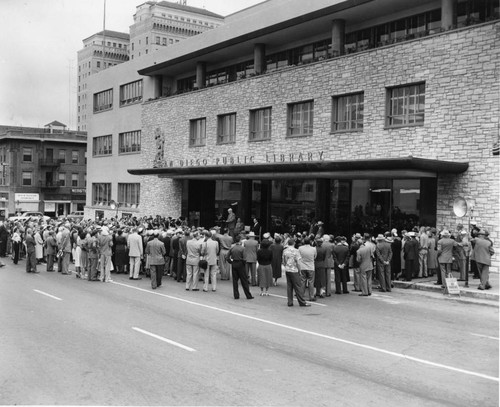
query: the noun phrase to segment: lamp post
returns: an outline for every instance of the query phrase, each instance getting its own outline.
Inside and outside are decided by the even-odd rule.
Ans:
[[[113,200],[112,200],[109,205],[112,210],[115,210],[116,208],[115,218],[118,219],[118,212],[120,205],[121,207],[120,203],[116,202]]]

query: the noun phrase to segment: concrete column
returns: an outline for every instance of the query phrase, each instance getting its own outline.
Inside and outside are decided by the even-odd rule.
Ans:
[[[206,63],[202,61],[198,61],[196,67],[196,83],[198,88],[200,89],[205,88],[206,78]]]
[[[256,74],[260,74],[265,73],[266,69],[265,47],[265,44],[261,43],[259,43],[254,45],[254,62],[255,72]]]
[[[332,36],[332,51],[334,56],[343,55],[345,52],[344,45],[345,47],[345,20],[340,19],[332,20],[332,30],[331,28]]]
[[[442,29],[447,30],[457,25],[457,0],[441,0],[441,25]]]

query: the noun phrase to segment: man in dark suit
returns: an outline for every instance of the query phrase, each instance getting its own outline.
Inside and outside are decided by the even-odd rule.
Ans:
[[[440,233],[442,238],[437,242],[438,260],[439,264],[441,273],[441,279],[443,285],[446,277],[450,274],[452,270],[453,256],[453,250],[457,243],[451,238],[451,234],[448,230],[444,230]]]
[[[414,276],[415,278],[418,274],[419,264],[419,243],[416,239],[416,233],[412,231],[407,233],[409,240],[406,241],[404,245],[404,257],[405,261],[404,280],[407,281],[411,281]]]
[[[166,231],[162,233],[160,233],[158,240],[160,241],[164,244],[166,252],[165,259],[166,259],[164,269],[164,275],[169,275],[171,274],[170,269],[170,259],[169,255],[170,249],[171,234]]]
[[[335,281],[335,285],[336,289],[335,294],[342,294],[340,293],[348,294],[347,281],[349,270],[349,247],[345,237],[340,236],[335,239],[336,243],[333,249],[332,254],[334,262]]]
[[[4,257],[6,256],[7,242],[9,233],[4,223],[5,222],[0,222],[0,257]]]
[[[491,264],[491,257],[494,253],[492,242],[486,238],[486,233],[484,230],[480,230],[476,239],[473,240],[474,247],[472,252],[472,256],[477,265],[478,270],[480,277],[480,283],[477,289],[482,290],[489,289],[492,287],[489,283],[489,268]]]
[[[386,291],[391,292],[391,268],[392,252],[391,245],[382,234],[379,234],[376,239],[377,242],[375,251],[376,255],[376,262],[378,270],[379,276],[380,287],[380,291],[384,292]]]
[[[261,240],[261,231],[262,229],[260,224],[259,223],[258,218],[254,217],[253,220],[253,224],[251,228],[251,231],[254,232],[256,239],[259,243]]]
[[[158,240],[159,234],[159,230],[154,230],[153,235],[153,239],[148,242],[146,248],[145,252],[149,257],[149,262],[151,277],[151,281],[152,289],[162,286],[163,267],[164,269],[166,251],[165,246],[162,242]]]

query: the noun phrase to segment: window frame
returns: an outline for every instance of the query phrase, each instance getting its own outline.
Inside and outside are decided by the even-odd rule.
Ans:
[[[223,114],[217,116],[217,145],[228,144],[234,144],[236,141],[236,122],[237,116],[235,112],[231,113]]]
[[[136,130],[132,131],[119,133],[118,148],[118,155],[127,154],[136,154],[140,153],[141,149],[141,130]],[[136,143],[132,143],[135,139]]]
[[[287,138],[304,137],[308,137],[313,135],[314,127],[314,99],[299,102],[289,103],[287,107]],[[293,117],[297,115],[299,116],[299,126],[294,126],[295,117]],[[304,119],[304,114],[308,116],[307,120]],[[298,132],[295,132],[294,129],[298,129]],[[307,125],[308,121],[311,123]],[[305,131],[307,127],[309,130]],[[309,109],[305,109],[306,106]]]
[[[142,79],[135,81],[124,84],[120,86],[120,90],[119,94],[120,96],[119,105],[120,107],[127,106],[133,104],[142,102],[143,98],[143,80]]]
[[[134,204],[137,209],[140,203],[140,183],[118,183],[118,202],[121,206],[128,207],[132,207]]]
[[[97,136],[92,139],[92,156],[95,157],[111,156],[112,154],[112,135],[105,135],[101,136]],[[104,140],[109,140],[109,151],[105,147],[107,146]],[[101,150],[99,146],[99,144],[104,144],[104,145]],[[97,151],[100,150],[102,151]]]
[[[79,183],[79,174],[77,173],[72,173],[71,180],[71,186],[74,187],[78,187]]]
[[[65,187],[66,185],[66,173],[64,172],[60,172],[58,173],[57,184],[58,186]]]
[[[93,94],[93,113],[99,113],[103,111],[107,111],[113,109],[113,87]]]
[[[111,193],[112,183],[92,183],[92,205],[96,206],[100,204],[108,206],[111,199]]]
[[[22,147],[23,150],[22,155],[22,162],[29,162],[29,163],[33,162],[33,147]],[[29,150],[29,154],[25,154],[25,150]],[[25,159],[28,157],[29,157],[29,159]]]
[[[364,125],[364,91],[356,92],[334,96],[332,98],[331,129],[331,133],[348,132],[359,132],[363,131]],[[354,106],[356,117],[354,120],[352,116],[353,111],[348,107],[351,107]],[[343,113],[346,115],[345,120],[339,120]],[[345,127],[340,128],[340,123],[345,123]],[[344,99],[346,103],[341,103]],[[343,112],[341,111],[341,107],[343,107]],[[351,124],[356,123],[354,127]],[[358,109],[360,105],[362,109]],[[355,98],[355,100],[351,99]]]
[[[386,88],[386,113],[385,128],[389,129],[393,128],[410,127],[423,126],[425,122],[425,82],[417,82],[408,84],[395,86]],[[403,114],[393,114],[395,105],[394,99],[403,99]],[[414,114],[410,114],[411,106],[416,106],[423,106],[422,110],[416,110]],[[401,118],[401,123],[394,124],[395,117]],[[393,92],[403,90],[403,95],[395,95]],[[417,99],[416,103],[409,103],[408,99]],[[418,89],[418,93],[413,93],[411,92],[414,88]],[[415,120],[419,116],[423,118],[419,121]],[[411,116],[414,120],[410,120]],[[418,88],[423,87],[423,90]]]
[[[21,177],[22,179],[22,185],[25,186],[33,186],[33,171],[22,171]],[[25,178],[25,174],[29,174],[29,178]],[[28,181],[29,179],[29,183],[25,183],[25,181]]]
[[[77,150],[72,150],[72,158],[71,160],[72,164],[79,164],[79,151]]]
[[[206,146],[206,117],[201,117],[203,118],[191,119],[189,122],[189,147],[197,147]]]
[[[272,107],[263,107],[265,108],[254,109],[250,110],[249,119],[249,141],[253,142],[260,141],[266,141],[271,139],[272,133]],[[260,134],[262,136],[257,136]]]

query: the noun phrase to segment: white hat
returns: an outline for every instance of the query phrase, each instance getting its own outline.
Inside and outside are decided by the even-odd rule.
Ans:
[[[247,236],[250,237],[255,237],[255,233],[252,231],[250,232],[249,232]]]
[[[451,236],[451,235],[449,231],[445,229],[445,231],[444,229],[441,233],[442,236]]]
[[[271,237],[270,233],[266,232],[263,236],[264,239],[269,239]]]

